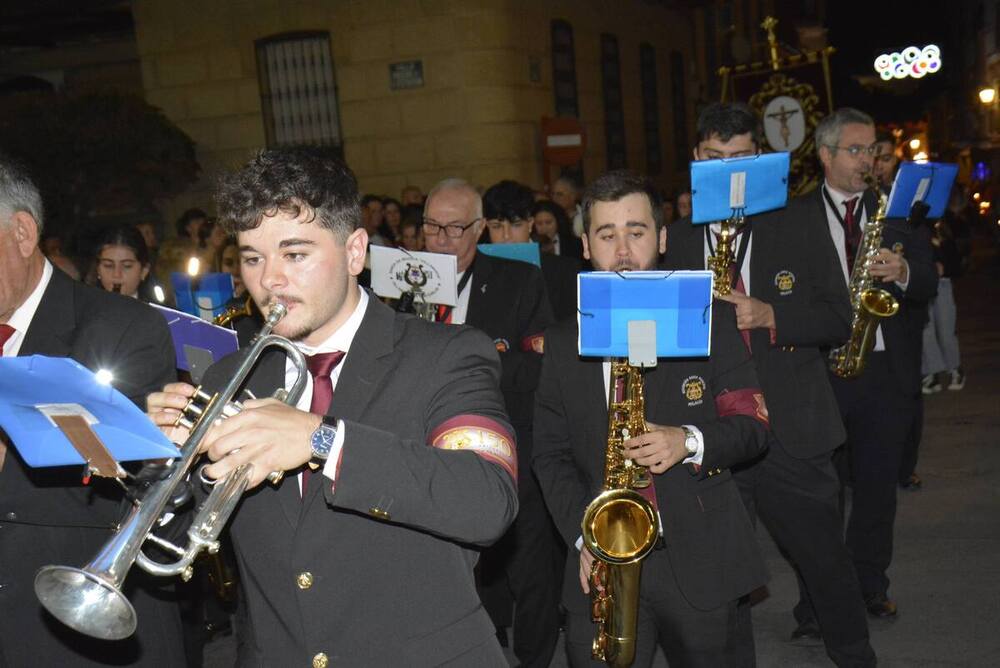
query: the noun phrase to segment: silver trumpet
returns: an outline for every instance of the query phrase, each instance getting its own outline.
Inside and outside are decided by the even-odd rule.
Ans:
[[[304,355],[287,339],[270,333],[287,311],[285,304],[273,303],[265,323],[236,373],[222,391],[210,396],[199,388],[177,423],[192,429],[178,456],[172,462],[167,476],[152,485],[141,501],[137,501],[112,537],[90,563],[81,568],[52,565],[42,567],[35,576],[35,594],[43,606],[61,622],[77,631],[99,639],[122,639],[134,634],[137,623],[136,612],[120,588],[134,562],[154,576],[179,576],[186,581],[192,576],[192,563],[203,549],[214,555],[219,549],[219,536],[247,487],[252,465],[243,463],[216,484],[208,498],[198,511],[187,533],[189,541],[185,549],[152,534],[178,486],[187,478],[199,455],[199,447],[212,425],[218,420],[238,413],[243,406],[233,399],[265,350],[273,346],[283,349],[293,362],[299,374],[290,390],[279,390],[274,397],[294,407],[306,386],[308,371]],[[141,550],[147,540],[178,558],[173,564],[162,564],[147,557]],[[277,485],[282,472],[274,472],[267,478]]]

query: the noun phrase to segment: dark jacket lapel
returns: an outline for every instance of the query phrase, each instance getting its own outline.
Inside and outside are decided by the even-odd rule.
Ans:
[[[489,281],[495,270],[496,266],[491,257],[478,251],[472,268],[473,274],[470,288],[471,290],[465,322],[474,326],[480,326],[484,321],[488,321],[490,316],[487,307],[490,299],[486,295],[490,288]],[[499,289],[499,286],[494,286],[494,289]]]
[[[71,355],[76,320],[75,313],[74,284],[72,280],[58,269],[53,268],[53,274],[29,326],[19,352],[19,356],[38,354],[57,357]]]
[[[393,365],[390,356],[394,349],[395,323],[395,313],[369,292],[369,303],[361,324],[353,340],[335,389],[328,415],[347,420],[360,420],[376,395],[376,391]],[[312,503],[321,485],[312,483],[312,477],[306,493],[305,502],[299,504],[299,512]]]

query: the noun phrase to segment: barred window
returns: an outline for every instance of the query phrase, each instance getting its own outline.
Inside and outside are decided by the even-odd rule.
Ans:
[[[573,30],[569,23],[563,20],[552,20],[551,25],[551,41],[553,76],[553,86],[555,97],[555,111],[557,116],[579,117],[573,34]]]
[[[662,173],[662,159],[658,99],[655,49],[649,43],[641,43],[640,48],[640,69],[646,161],[646,174],[651,175],[658,175]]]
[[[267,146],[303,144],[330,146],[340,150],[342,143],[335,74],[329,32],[302,32],[268,37],[255,42]]]
[[[615,36],[608,34],[601,34],[601,62],[607,156],[607,169],[618,169],[626,167],[626,156],[625,133],[618,40]]]

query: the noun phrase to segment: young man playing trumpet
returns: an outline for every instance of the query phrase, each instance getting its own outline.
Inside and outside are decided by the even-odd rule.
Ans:
[[[244,595],[244,616],[238,631],[240,665],[406,665],[507,666],[492,625],[477,596],[472,575],[479,546],[501,537],[517,512],[515,443],[498,388],[500,369],[495,348],[485,336],[469,328],[446,328],[392,311],[357,285],[367,249],[355,177],[343,163],[314,149],[265,150],[221,184],[218,196],[219,217],[239,241],[244,284],[263,313],[275,302],[289,309],[273,332],[292,341],[307,356],[310,380],[296,407],[271,399],[246,400],[242,412],[215,425],[200,446],[214,462],[204,474],[218,480],[243,462],[252,464],[251,484],[230,524]],[[283,353],[264,353],[245,385],[257,398],[290,386],[298,372]],[[183,437],[171,426],[195,388],[177,383],[149,396],[150,417],[177,440]],[[210,392],[226,383],[242,360],[238,352],[210,368],[204,382]],[[270,472],[285,472],[277,484],[263,482]]]

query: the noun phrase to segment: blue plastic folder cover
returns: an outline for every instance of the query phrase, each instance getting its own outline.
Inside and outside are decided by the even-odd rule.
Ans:
[[[579,352],[581,356],[610,357],[628,357],[628,321],[633,320],[655,320],[657,357],[705,357],[711,353],[711,328],[712,273],[708,271],[634,271],[630,272],[587,272],[578,275],[578,294]]]
[[[84,464],[84,460],[63,433],[42,410],[58,414],[81,414],[117,461],[129,461],[175,457],[179,451],[138,407],[110,385],[99,381],[97,376],[85,367],[68,358],[37,356],[0,358],[0,425],[27,464],[32,467],[48,467]]]
[[[932,220],[939,218],[944,214],[958,170],[958,165],[953,163],[926,163],[904,162],[897,173],[889,199],[886,218],[908,218],[914,202],[921,201],[930,207],[925,218]]]
[[[714,222],[729,219],[738,211],[748,216],[784,207],[787,201],[789,162],[789,152],[778,152],[740,158],[697,161],[691,163],[692,203],[692,222],[698,224]]]
[[[208,273],[193,278],[187,274],[174,271],[171,275],[171,283],[174,290],[176,303],[179,310],[206,320],[210,320],[224,311],[227,303],[232,299],[234,292],[233,280],[231,275],[227,273]]]
[[[538,243],[534,242],[523,243],[478,244],[478,249],[488,255],[502,258],[530,263],[540,267],[540,251]]]
[[[165,317],[174,344],[176,365],[180,370],[191,371],[185,350],[186,346],[208,350],[212,355],[213,361],[217,361],[238,349],[238,337],[235,331],[215,325],[183,312],[154,304],[153,306]]]

